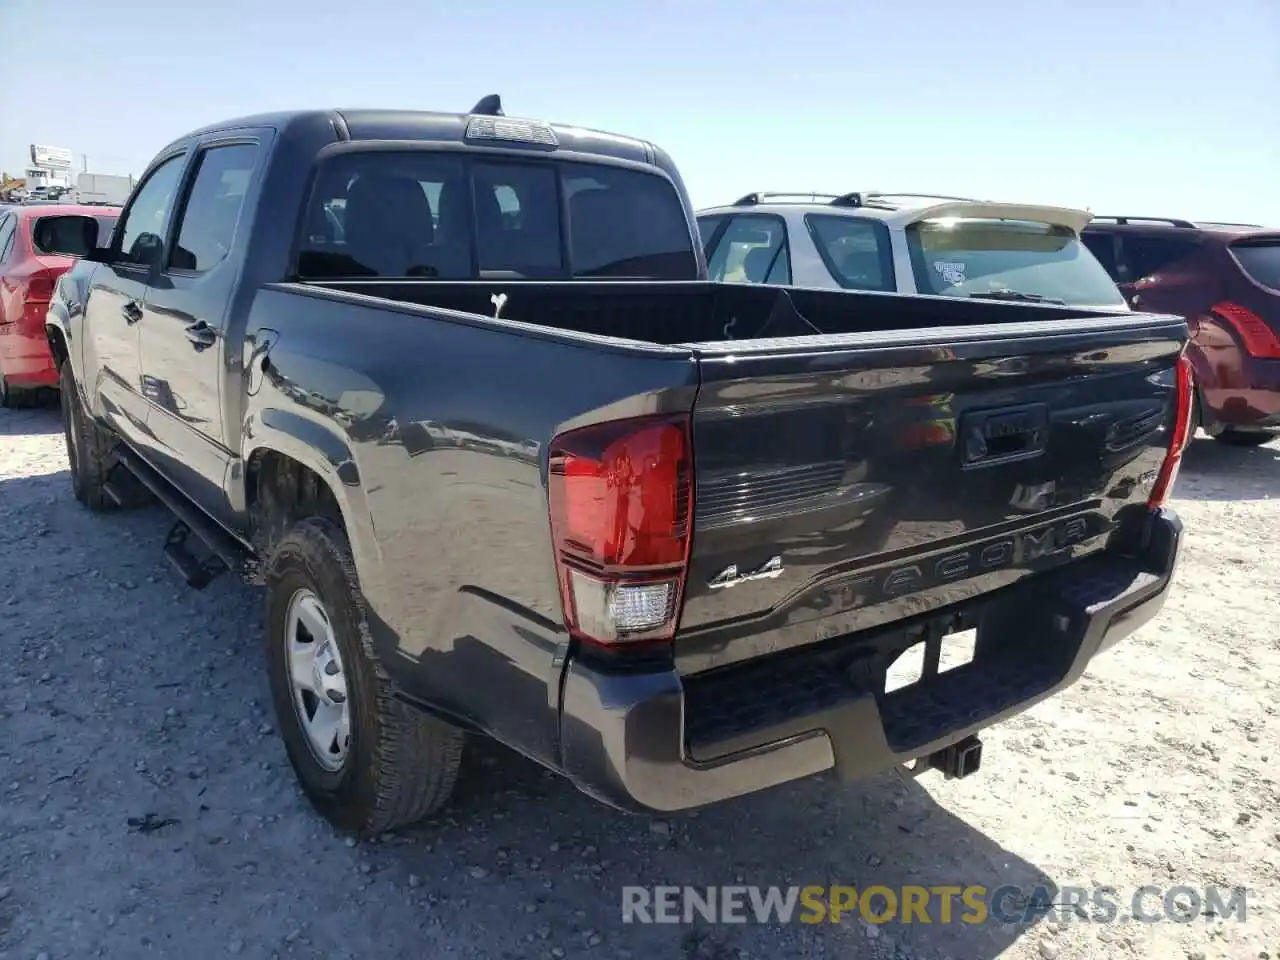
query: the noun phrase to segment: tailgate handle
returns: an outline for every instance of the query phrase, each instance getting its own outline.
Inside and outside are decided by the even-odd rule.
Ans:
[[[969,412],[961,417],[962,453],[965,467],[982,467],[1035,457],[1045,451],[1049,429],[1048,407],[1044,403]]]

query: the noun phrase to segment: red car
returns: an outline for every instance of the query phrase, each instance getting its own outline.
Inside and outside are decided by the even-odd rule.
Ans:
[[[1186,316],[1192,335],[1188,353],[1195,371],[1198,425],[1209,435],[1227,443],[1250,446],[1266,443],[1280,432],[1280,232],[1251,225],[1197,223],[1176,219],[1097,216],[1083,232],[1082,239],[1119,286],[1134,309]]]
[[[91,242],[105,246],[120,212],[120,208],[66,204],[33,204],[0,207],[0,406],[15,406],[26,392],[42,388],[56,388],[59,379],[49,350],[44,327],[45,316],[58,277],[74,264],[73,258],[48,254],[47,248],[74,249]],[[52,221],[41,230],[41,223],[48,218],[70,214],[89,215],[99,223],[97,238],[78,238],[80,242],[67,242],[67,238],[44,236],[53,226]],[[64,228],[72,226],[73,222],[63,221]]]

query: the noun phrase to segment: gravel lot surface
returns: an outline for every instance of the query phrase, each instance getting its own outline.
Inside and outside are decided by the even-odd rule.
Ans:
[[[336,836],[302,800],[273,727],[260,650],[261,598],[225,576],[201,594],[178,585],[159,551],[171,521],[160,507],[106,517],[90,515],[73,500],[57,412],[37,408],[0,415],[0,958],[264,957],[457,958],[625,957],[682,960],[809,957],[1012,958],[1280,958],[1280,641],[1273,626],[1280,611],[1280,444],[1244,451],[1201,438],[1190,449],[1176,493],[1189,535],[1174,595],[1161,618],[1096,663],[1077,686],[988,734],[983,771],[961,782],[887,776],[855,787],[820,778],[657,823],[612,812],[498,746],[472,741],[455,799],[442,818],[407,835],[359,846]],[[1122,907],[1138,886],[1248,887],[1247,920],[1102,924],[1071,914],[1015,925],[842,925],[624,926],[619,917],[623,884],[734,884],[1001,884],[1116,887]]]

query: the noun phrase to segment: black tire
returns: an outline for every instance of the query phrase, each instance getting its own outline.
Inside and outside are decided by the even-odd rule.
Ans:
[[[0,373],[0,408],[14,409],[25,406],[27,399],[27,391],[11,386],[4,376]]]
[[[338,523],[314,516],[295,524],[273,548],[267,564],[266,640],[269,678],[277,720],[289,759],[306,795],[319,812],[337,828],[361,836],[371,836],[423,820],[446,802],[452,792],[460,763],[464,736],[461,730],[394,699],[389,677],[373,655],[370,630],[347,538]],[[324,607],[341,657],[350,711],[350,742],[341,767],[328,771],[316,758],[299,718],[289,677],[286,626],[291,599],[300,588],[312,592]]]
[[[1246,431],[1227,428],[1217,435],[1215,439],[1232,446],[1243,447],[1256,447],[1267,443],[1276,438],[1277,433],[1270,431]]]
[[[81,401],[69,362],[64,362],[60,370],[59,385],[59,398],[74,495],[78,501],[91,510],[101,512],[113,509],[116,505],[105,493],[106,479],[115,462],[114,455],[115,437],[88,416]]]

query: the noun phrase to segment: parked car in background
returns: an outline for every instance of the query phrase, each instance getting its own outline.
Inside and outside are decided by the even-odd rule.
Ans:
[[[1180,219],[1098,215],[1084,231],[1084,240],[1136,309],[1175,313],[1187,318],[1192,335],[1189,351],[1196,378],[1198,424],[1206,433],[1227,443],[1257,446],[1275,437],[1280,426],[1280,230],[1267,230],[1258,225],[1194,222]]]
[[[66,235],[68,230],[80,230],[79,221],[65,219],[68,215],[87,214],[98,224],[97,235],[83,240],[90,246],[105,244],[119,214],[118,208],[32,203],[25,203],[0,209],[0,406],[14,406],[29,390],[57,387],[58,375],[45,334],[45,316],[58,279],[75,262],[74,258],[52,254],[50,250],[67,249],[74,239]]]
[[[697,218],[712,279],[809,287],[1034,301],[1124,310],[1126,301],[1100,264],[1080,241],[1080,231],[1090,219],[1089,212],[1057,207],[1001,203],[923,194],[862,192],[841,195],[750,193],[730,205],[700,210]]]

